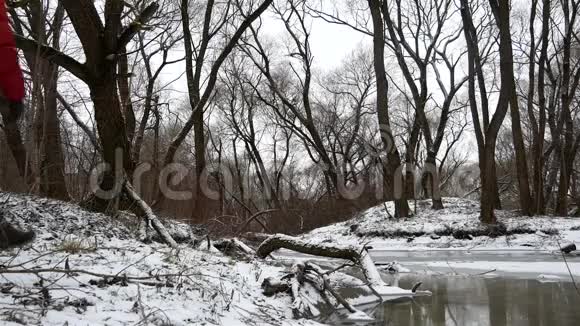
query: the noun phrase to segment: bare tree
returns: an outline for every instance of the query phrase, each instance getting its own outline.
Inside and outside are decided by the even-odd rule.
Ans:
[[[562,0],[561,7],[564,21],[562,35],[561,47],[560,49],[562,54],[561,61],[560,80],[561,84],[560,89],[560,117],[557,130],[564,135],[563,144],[556,146],[557,152],[561,154],[559,178],[558,196],[555,209],[556,213],[561,216],[566,216],[568,213],[568,196],[571,172],[580,142],[580,135],[574,135],[574,126],[572,114],[572,103],[580,82],[580,60],[576,60],[575,65],[572,59],[572,48],[574,43],[579,44],[578,28],[576,25],[580,5],[580,1],[566,0]]]
[[[516,157],[517,175],[519,190],[520,208],[525,215],[532,215],[532,201],[530,193],[528,170],[520,119],[519,106],[514,75],[512,41],[510,25],[510,8],[508,3],[504,1],[492,0],[489,1],[499,32],[499,43],[501,86],[496,112],[500,112],[507,111],[507,107],[510,106],[512,129],[512,133]]]
[[[34,156],[36,165],[34,174],[38,176],[38,191],[43,195],[54,198],[65,200],[69,198],[64,175],[64,158],[60,136],[60,128],[58,115],[57,86],[58,88],[59,67],[36,53],[28,53],[24,55],[31,74],[31,89],[32,97],[28,105],[35,110],[33,125],[35,149],[28,159]],[[29,10],[25,11],[26,22],[22,20],[15,9],[11,10],[14,29],[22,35],[24,29],[28,30],[31,36],[38,42],[42,44],[50,43],[55,49],[60,49],[60,39],[64,17],[64,9],[62,5],[57,5],[54,9],[49,3],[44,7],[41,2],[34,2],[29,4]],[[45,17],[51,17],[50,21]]]
[[[296,136],[301,138],[310,157],[316,163],[320,162],[323,168],[323,172],[327,181],[327,195],[336,196],[340,177],[337,168],[331,158],[315,121],[313,104],[311,97],[312,73],[312,55],[309,41],[310,33],[305,22],[305,1],[291,1],[281,7],[274,7],[277,17],[282,21],[291,40],[291,56],[296,59],[301,67],[300,71],[290,62],[290,71],[298,81],[299,95],[286,88],[281,83],[290,81],[277,78],[276,72],[272,70],[270,58],[258,35],[260,29],[252,28],[253,38],[253,44],[248,43],[245,51],[252,59],[257,67],[267,80],[270,94],[266,95],[260,92],[259,97],[266,104],[295,132]],[[286,116],[285,109],[291,113],[291,117]],[[315,152],[318,158],[313,156],[310,147]],[[296,101],[297,96],[301,99]],[[275,104],[280,101],[280,105]]]
[[[194,40],[190,29],[194,26],[191,22],[189,9],[199,7],[190,5],[189,0],[182,0],[180,6],[184,40],[187,84],[190,105],[192,110],[186,122],[178,134],[172,141],[166,152],[163,162],[164,167],[172,162],[176,152],[192,129],[194,133],[195,161],[195,174],[197,178],[195,182],[195,203],[192,215],[192,220],[201,221],[205,218],[204,202],[199,181],[206,166],[205,149],[206,144],[204,132],[204,111],[209,100],[213,93],[221,66],[247,29],[271,4],[273,0],[266,0],[254,9],[253,3],[229,1],[217,4],[212,0],[206,3],[204,16],[200,18],[202,29],[198,40]],[[208,50],[212,41],[221,33],[225,32],[225,27],[232,28],[233,24],[233,33],[226,35],[225,45],[219,46],[215,54],[215,60],[211,63],[204,89],[202,77],[210,60]],[[160,192],[157,197],[159,202],[163,197]],[[214,6],[218,6],[222,10],[214,11]],[[238,23],[239,17],[242,21]]]
[[[389,1],[382,1],[382,11],[388,33],[386,44],[394,53],[407,85],[411,93],[409,97],[413,104],[416,114],[416,122],[421,129],[427,152],[424,171],[422,179],[424,186],[432,195],[434,209],[441,209],[443,206],[439,192],[439,181],[437,165],[437,155],[443,139],[453,98],[457,92],[467,80],[466,76],[455,82],[455,72],[464,52],[460,52],[455,58],[451,58],[447,52],[449,47],[461,36],[461,28],[444,32],[444,27],[453,18],[452,1],[430,1],[420,4],[416,2],[396,0],[393,4]],[[434,136],[426,112],[429,99],[428,74],[428,67],[433,67],[440,90],[443,94],[444,100]],[[441,78],[440,69],[440,60],[445,64],[441,65],[449,70],[449,85],[445,85]]]
[[[499,196],[497,185],[495,157],[495,150],[498,134],[504,119],[507,112],[507,106],[498,106],[490,121],[483,66],[479,44],[479,40],[477,31],[473,21],[472,10],[468,0],[461,0],[461,14],[463,23],[464,33],[468,49],[468,58],[469,78],[468,82],[469,90],[470,105],[476,138],[478,143],[481,187],[481,214],[480,218],[483,223],[496,223],[496,218],[494,212],[494,208],[498,206]],[[476,93],[476,79],[477,77],[481,103],[481,111],[483,118],[483,128],[480,122]],[[504,42],[508,41],[509,35],[503,35]],[[501,11],[507,5],[502,2],[502,6]],[[501,23],[505,25],[505,18]]]
[[[383,16],[381,12],[381,5],[379,0],[369,0],[369,8],[371,13],[373,24],[373,44],[374,64],[377,92],[377,111],[378,121],[384,146],[387,151],[387,162],[385,166],[385,185],[389,194],[395,197],[395,217],[408,217],[410,212],[408,204],[405,197],[406,193],[401,190],[399,194],[395,194],[396,191],[394,182],[395,178],[403,179],[400,171],[401,161],[399,153],[395,144],[390,124],[389,115],[388,96],[388,84],[384,60],[384,38],[384,31]]]
[[[130,144],[127,137],[124,113],[118,96],[117,77],[117,64],[120,56],[125,55],[122,51],[140,29],[153,15],[159,6],[155,1],[149,5],[141,12],[129,11],[135,17],[131,24],[123,26],[122,19],[125,6],[123,1],[117,0],[107,0],[104,9],[104,22],[101,18],[94,3],[88,0],[62,0],[61,3],[66,11],[81,44],[86,62],[81,63],[72,57],[54,48],[43,44],[37,41],[17,36],[17,45],[27,53],[40,53],[42,57],[63,68],[88,85],[95,109],[94,111],[103,152],[103,158],[112,168],[104,174],[101,184],[101,190],[112,190],[125,180],[119,180],[114,174],[121,175],[125,172],[131,173],[134,165],[130,155]],[[95,196],[95,209],[103,211],[116,210],[116,196],[112,203],[110,199],[104,199],[100,196]],[[117,160],[117,150],[121,153],[122,160]]]

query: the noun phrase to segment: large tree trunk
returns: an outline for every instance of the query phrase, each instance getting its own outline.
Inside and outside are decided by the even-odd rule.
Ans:
[[[387,155],[387,178],[393,177],[393,180],[384,180],[385,185],[388,193],[394,193],[395,209],[395,217],[408,217],[410,212],[404,189],[394,189],[397,183],[399,187],[403,188],[403,182],[395,182],[396,179],[402,181],[403,177],[402,173],[400,156],[396,146],[390,125],[389,119],[388,98],[388,82],[386,77],[386,73],[384,59],[384,30],[383,19],[381,13],[381,5],[379,0],[368,0],[373,23],[373,47],[374,65],[377,88],[377,112],[378,120],[381,136]]]
[[[538,214],[545,214],[544,183],[544,137],[546,121],[546,107],[545,84],[545,66],[547,59],[547,53],[549,42],[549,32],[551,0],[543,0],[542,19],[542,43],[538,65],[539,66],[538,75],[538,93],[539,109],[538,130],[534,148],[534,192],[535,196],[534,211]]]
[[[481,186],[481,205],[480,222],[487,224],[493,224],[497,223],[496,217],[494,212],[497,202],[497,195],[498,191],[497,186],[497,182],[495,170],[495,139],[487,139],[484,155],[485,159],[483,168],[480,172]]]
[[[574,143],[575,139],[574,134],[574,126],[572,114],[572,107],[573,97],[578,86],[578,76],[580,76],[580,72],[578,72],[574,80],[572,80],[573,72],[571,68],[572,48],[572,42],[574,42],[574,34],[576,31],[575,23],[577,19],[578,4],[573,3],[571,8],[569,1],[561,1],[563,13],[564,29],[562,44],[561,79],[560,97],[561,107],[561,115],[559,125],[559,131],[564,133],[564,142],[561,147],[561,152],[562,156],[560,164],[560,181],[558,191],[558,199],[556,203],[556,214],[563,216],[568,215],[568,197],[570,178],[576,153]]]
[[[427,195],[431,197],[432,201],[432,209],[439,210],[444,208],[441,196],[439,175],[437,167],[436,157],[436,153],[433,151],[429,151],[426,158],[424,166],[424,170],[422,174],[422,183],[424,184],[424,188],[429,192]]]
[[[521,127],[519,109],[517,96],[515,88],[515,85],[512,85],[512,97],[510,106],[512,126],[512,131],[514,146],[516,157],[516,166],[518,182],[519,196],[520,208],[523,215],[533,216],[533,201],[531,197],[527,162],[525,149]]]
[[[482,213],[479,219],[489,222],[493,222],[495,218],[493,212],[493,208],[500,208],[499,192],[498,192],[495,169],[495,152],[492,157],[486,157],[486,141],[485,134],[490,124],[489,117],[486,87],[482,69],[482,63],[478,45],[477,32],[473,23],[471,11],[468,0],[461,0],[461,13],[463,25],[464,36],[466,40],[468,52],[468,91],[470,108],[478,149],[479,166],[480,172],[481,193],[480,198]],[[477,102],[476,87],[476,76],[480,95],[483,126],[480,121],[479,111]],[[493,164],[490,168],[492,173],[488,175],[486,171],[486,165]]]
[[[29,60],[29,64],[34,62],[35,66],[41,74],[38,78],[38,82],[42,83],[43,94],[39,92],[42,96],[37,99],[37,104],[43,114],[39,115],[41,122],[41,128],[40,138],[36,140],[40,145],[38,152],[40,156],[39,159],[40,170],[39,174],[41,182],[40,188],[43,194],[49,197],[67,201],[70,197],[66,185],[64,156],[60,132],[60,122],[58,116],[57,104],[58,90],[59,68],[57,65],[43,58],[36,57],[32,60]],[[60,49],[60,38],[64,17],[64,7],[59,4],[56,9],[53,22],[51,28],[53,32],[52,46],[56,49]],[[44,14],[41,8],[37,7],[38,11],[32,11],[36,14],[32,16],[32,20],[38,22],[42,21]],[[39,35],[39,41],[44,42],[46,38],[45,25],[40,26],[43,31]],[[27,58],[32,59],[29,55]]]
[[[505,1],[490,0],[500,35],[500,42],[499,46],[500,62],[501,84],[498,106],[498,111],[506,111],[509,104],[511,116],[513,142],[516,158],[516,170],[518,182],[520,208],[525,215],[531,215],[532,202],[530,192],[527,162],[521,127],[519,107],[514,76],[512,42],[510,28],[510,9],[509,4]]]
[[[43,137],[41,141],[43,147],[40,152],[42,155],[40,163],[41,188],[46,196],[57,199],[66,200],[70,198],[67,190],[65,178],[65,164],[60,132],[60,125],[58,117],[57,102],[57,91],[58,69],[56,65],[46,62],[48,67],[44,82],[43,125]]]
[[[121,112],[121,108],[117,92],[116,82],[114,77],[114,73],[110,73],[103,81],[99,81],[94,84],[89,86],[91,90],[91,95],[95,110],[95,119],[97,123],[98,134],[102,145],[104,161],[109,165],[109,169],[105,171],[99,187],[106,192],[115,190],[113,196],[103,195],[96,193],[93,209],[104,212],[110,213],[114,213],[118,207],[118,195],[124,180],[125,173],[130,176],[133,170],[133,164],[131,160],[124,119]]]
[[[282,248],[306,254],[332,258],[349,260],[360,266],[370,286],[382,287],[386,286],[368,253],[364,248],[337,246],[324,244],[314,245],[293,237],[279,234],[270,237],[260,244],[255,254],[261,258],[265,258],[275,251]]]
[[[500,33],[500,52],[501,88],[497,107],[490,122],[487,107],[487,102],[483,103],[485,96],[485,85],[481,81],[479,87],[482,94],[482,110],[484,117],[483,131],[479,124],[479,118],[475,101],[473,75],[470,79],[470,98],[472,115],[476,126],[476,134],[480,151],[481,183],[481,212],[480,219],[483,223],[492,224],[497,222],[493,208],[499,204],[495,162],[495,151],[497,136],[501,127],[511,100],[512,106],[512,112],[518,108],[514,104],[513,59],[511,47],[511,37],[509,23],[510,8],[507,1],[489,0]],[[480,80],[482,76],[481,62],[477,48],[477,32],[474,27],[468,1],[461,0],[461,12],[464,25],[464,33],[468,44],[470,64],[470,74],[477,74]],[[521,187],[520,195],[529,196],[529,184],[526,193],[525,188]],[[474,70],[477,65],[477,72]]]

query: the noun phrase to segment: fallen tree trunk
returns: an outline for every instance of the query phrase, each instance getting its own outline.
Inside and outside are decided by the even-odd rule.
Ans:
[[[329,292],[337,301],[339,303],[347,309],[351,313],[360,313],[360,311],[355,308],[345,299],[336,291],[331,286],[327,275],[322,268],[315,264],[308,261],[305,265],[307,269],[311,270],[315,273],[322,279],[323,283],[323,289]]]
[[[256,253],[259,258],[264,258],[274,251],[283,248],[306,254],[341,259],[349,260],[360,266],[369,285],[370,286],[386,286],[373,262],[368,253],[364,248],[359,248],[352,246],[345,246],[341,247],[336,245],[316,244],[309,243],[291,236],[279,234],[270,237],[263,242],[258,248]]]
[[[370,256],[364,246],[359,247],[351,246],[341,246],[328,244],[312,243],[294,237],[278,234],[270,237],[261,244],[256,251],[256,255],[261,258],[265,258],[274,251],[283,248],[306,254],[332,258],[342,259],[351,261],[361,269],[371,291],[382,301],[386,298],[425,295],[431,295],[430,291],[413,291],[389,286],[383,281],[379,272]]]
[[[232,256],[237,254],[247,258],[251,258],[255,256],[255,251],[243,242],[236,238],[226,239],[213,241],[213,246],[217,249],[223,253],[227,255]]]
[[[127,181],[124,185],[125,191],[129,197],[137,205],[132,209],[135,209],[134,213],[138,216],[143,216],[153,227],[157,232],[161,238],[166,243],[170,246],[174,248],[178,246],[177,242],[174,240],[165,227],[157,217],[154,213],[151,208],[137,193],[133,188],[131,184]]]

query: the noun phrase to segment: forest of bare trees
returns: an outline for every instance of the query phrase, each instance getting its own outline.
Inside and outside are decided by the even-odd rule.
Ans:
[[[580,145],[580,24],[580,0],[375,0],[361,1],[289,0],[99,0],[20,0],[7,2],[27,84],[24,116],[17,120],[3,111],[0,138],[0,189],[28,193],[75,202],[93,210],[110,213],[133,207],[134,189],[158,215],[215,225],[228,232],[236,230],[251,217],[259,229],[295,233],[351,217],[355,213],[389,199],[396,202],[393,218],[413,216],[411,201],[430,198],[433,210],[444,208],[444,196],[480,199],[482,223],[496,223],[494,209],[519,209],[522,215],[580,215],[580,161],[576,158]],[[363,42],[352,45],[339,66],[321,68],[324,58],[315,53],[312,35],[321,24],[351,30],[363,37]],[[339,33],[325,37],[343,43]]]

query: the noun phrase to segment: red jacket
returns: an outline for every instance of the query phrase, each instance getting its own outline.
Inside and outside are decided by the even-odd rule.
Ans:
[[[8,19],[5,0],[0,0],[0,89],[4,95],[9,101],[16,102],[22,101],[25,95],[25,91],[23,75],[18,62],[18,58],[14,40]]]

